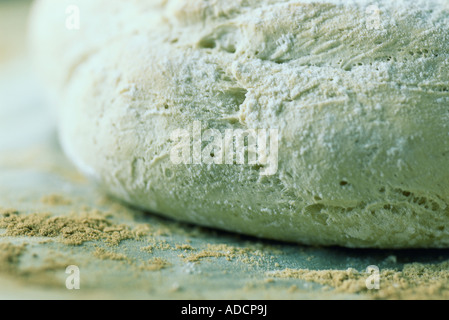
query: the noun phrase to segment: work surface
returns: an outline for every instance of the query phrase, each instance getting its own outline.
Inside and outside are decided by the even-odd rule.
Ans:
[[[28,7],[27,1],[0,2],[0,26],[2,30],[15,30],[0,34],[0,294],[0,298],[61,298],[66,299],[99,298],[148,299],[308,299],[433,298],[449,297],[448,250],[397,251],[357,250],[338,248],[315,248],[256,239],[179,223],[130,208],[105,195],[76,171],[59,148],[53,114],[46,108],[38,81],[34,79],[24,47],[25,24]],[[377,266],[380,271],[380,290],[367,290],[367,266]],[[67,290],[67,266],[76,266],[80,272],[80,290]]]

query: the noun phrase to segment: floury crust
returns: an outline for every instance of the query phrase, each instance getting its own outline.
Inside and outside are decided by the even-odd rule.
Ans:
[[[254,166],[260,166],[260,176],[267,176],[276,175],[278,168],[279,155],[278,144],[279,140],[278,135],[278,130],[274,129],[269,130],[261,129],[236,130],[228,129],[223,133],[216,129],[207,129],[203,130],[201,122],[195,121],[192,126],[192,133],[185,129],[178,129],[173,132],[171,136],[171,141],[175,143],[170,152],[170,160],[173,164],[178,165],[182,164],[189,165],[242,165],[246,164]]]
[[[449,247],[449,165],[449,56],[449,3],[445,1],[278,1],[262,0],[126,1],[78,0],[82,22],[78,31],[64,29],[62,14],[70,1],[40,0],[35,6],[31,27],[31,40],[34,55],[48,86],[50,98],[57,103],[61,141],[66,152],[78,167],[112,194],[132,204],[173,218],[251,235],[308,244],[382,248]],[[260,176],[261,165],[173,165],[169,155],[174,143],[169,136],[178,128],[190,128],[195,121],[222,132],[228,129],[275,129],[279,131],[279,160],[277,173],[272,176]],[[378,15],[380,24],[372,26],[373,12]],[[375,4],[380,10],[367,10],[367,6]]]

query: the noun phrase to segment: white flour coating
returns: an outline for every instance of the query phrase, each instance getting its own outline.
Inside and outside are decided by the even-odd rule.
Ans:
[[[39,0],[35,8],[31,25],[31,42],[37,65],[47,82],[50,94],[58,109],[61,140],[66,152],[79,167],[112,194],[134,205],[181,220],[262,237],[303,243],[357,247],[449,247],[449,1],[350,1],[198,0],[122,1],[78,0],[81,17],[80,31],[69,31],[64,28],[64,11],[70,1]],[[189,128],[197,119],[210,129],[279,129],[279,171],[274,177],[260,177],[258,166],[219,165],[215,166],[196,165],[174,166],[168,155],[173,145],[169,135],[177,128]]]

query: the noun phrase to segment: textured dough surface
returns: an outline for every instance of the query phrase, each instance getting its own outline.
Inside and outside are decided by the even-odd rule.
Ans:
[[[61,142],[66,152],[79,168],[115,196],[136,206],[181,220],[256,236],[309,244],[386,248],[449,247],[449,26],[449,1],[347,1],[201,0],[121,1],[79,0],[81,30],[69,31],[64,26],[64,12],[70,1],[41,0],[36,3],[30,29],[33,52],[58,110]],[[220,165],[175,165],[170,161],[171,133],[178,128],[188,128],[199,119],[205,127],[219,129],[279,129],[279,169],[275,176],[260,177],[258,166]],[[368,28],[367,5],[378,4],[382,25],[377,29]]]

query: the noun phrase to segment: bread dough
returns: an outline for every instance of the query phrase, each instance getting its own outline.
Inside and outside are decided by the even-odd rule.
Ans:
[[[261,237],[307,244],[381,248],[448,247],[449,241],[449,3],[445,1],[375,1],[193,0],[127,1],[79,0],[80,30],[67,30],[64,24],[65,10],[73,1],[39,0],[34,7],[30,31],[33,55],[58,112],[60,137],[63,148],[75,164],[109,193],[135,206],[180,220]],[[260,165],[173,164],[169,155],[176,143],[171,136],[179,127],[190,131],[197,120],[205,127],[218,130],[275,129],[279,132],[279,157],[276,175],[263,176]]]

